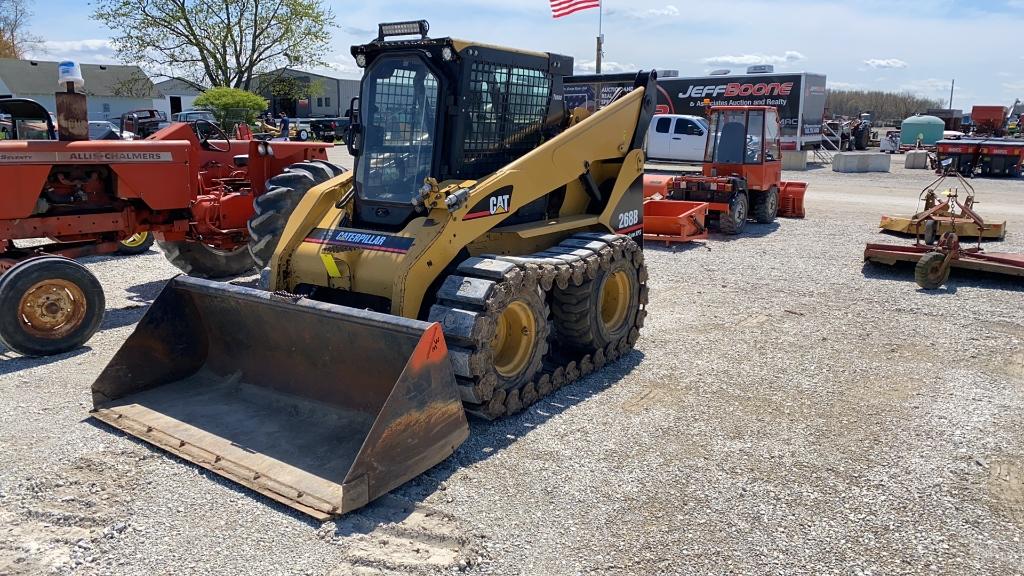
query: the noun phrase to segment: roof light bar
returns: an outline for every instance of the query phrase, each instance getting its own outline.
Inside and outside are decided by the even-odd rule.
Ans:
[[[382,23],[378,25],[379,31],[377,40],[382,42],[386,37],[397,36],[406,36],[419,34],[421,38],[426,39],[429,28],[429,23],[425,20],[412,21],[388,23]]]

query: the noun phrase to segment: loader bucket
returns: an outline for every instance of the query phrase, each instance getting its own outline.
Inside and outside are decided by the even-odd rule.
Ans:
[[[183,276],[171,280],[93,385],[93,415],[104,422],[287,505],[322,520],[359,508],[446,459],[468,436],[468,428],[440,325],[304,299],[288,299],[263,291]]]

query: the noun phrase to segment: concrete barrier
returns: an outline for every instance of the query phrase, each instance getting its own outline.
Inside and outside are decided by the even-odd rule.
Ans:
[[[807,170],[808,157],[809,151],[782,151],[782,166],[783,170],[788,170],[803,171]]]
[[[905,169],[927,169],[929,164],[928,161],[928,152],[924,150],[910,150],[905,155]]]
[[[851,173],[878,172],[889,172],[891,158],[889,154],[883,153],[838,153],[833,155],[832,166],[834,172]]]

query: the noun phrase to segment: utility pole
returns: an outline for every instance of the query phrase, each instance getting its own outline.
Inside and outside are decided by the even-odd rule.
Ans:
[[[955,84],[955,77],[952,81],[951,86],[949,102],[949,109],[952,110],[953,108],[953,100]]]
[[[596,48],[595,71],[596,75],[601,73],[601,68],[603,52],[603,33],[602,29],[603,23],[603,2],[599,2],[599,29],[596,41]]]

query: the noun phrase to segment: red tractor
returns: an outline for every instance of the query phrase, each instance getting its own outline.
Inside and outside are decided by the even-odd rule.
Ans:
[[[254,200],[269,191],[292,205],[308,189],[339,174],[343,170],[327,163],[325,143],[271,142],[231,139],[214,123],[199,121],[193,124],[173,122],[142,141],[93,140],[66,142],[49,139],[0,141],[0,179],[6,186],[0,201],[0,343],[13,350],[28,355],[56,354],[78,347],[98,329],[106,302],[98,280],[72,257],[146,250],[153,236],[171,263],[190,275],[209,277],[235,276],[255,267],[246,223],[254,212]],[[257,251],[273,250],[275,243],[263,240]],[[46,237],[47,243],[24,241]]]
[[[667,199],[706,203],[711,221],[717,220],[720,231],[727,234],[740,234],[750,218],[760,223],[772,223],[780,213],[780,195],[782,202],[782,215],[803,217],[802,198],[807,184],[781,181],[782,170],[779,120],[776,108],[765,106],[717,106],[709,108],[710,128],[701,174],[668,177],[653,175],[645,176],[645,197],[658,193]]]

